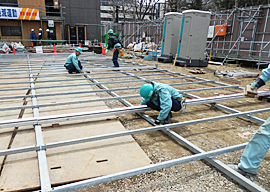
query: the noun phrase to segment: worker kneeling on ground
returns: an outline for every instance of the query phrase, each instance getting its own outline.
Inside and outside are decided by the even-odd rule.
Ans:
[[[80,60],[79,62],[78,57],[82,52],[82,48],[78,47],[75,49],[75,53],[70,54],[66,60],[65,67],[68,71],[69,74],[76,73],[81,73],[85,72],[83,70],[83,65],[82,67]]]
[[[252,180],[256,177],[260,162],[263,160],[270,147],[270,117],[268,117],[268,118],[259,128],[259,129],[254,135],[248,143],[240,159],[240,163],[237,165],[231,164],[227,165],[234,170],[251,179]],[[270,66],[269,64],[268,68],[262,70],[262,75],[252,83],[251,83],[250,87],[253,91],[257,92],[257,88],[258,89],[263,86],[266,82],[270,80]]]
[[[159,125],[160,124],[170,124],[170,118],[172,118],[172,114],[171,111],[172,111],[176,112],[181,110],[182,106],[183,97],[177,90],[170,86],[166,84],[160,83],[154,83],[153,82],[142,85],[140,89],[140,94],[143,98],[140,103],[141,105],[145,104],[149,107],[160,112],[156,120],[155,119],[155,124]]]

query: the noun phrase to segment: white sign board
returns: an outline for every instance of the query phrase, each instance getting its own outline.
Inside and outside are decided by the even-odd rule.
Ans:
[[[54,27],[54,20],[48,20],[48,27]]]
[[[214,36],[214,26],[209,26],[207,37],[208,38],[213,38]]]
[[[12,7],[6,7],[0,6],[0,19],[6,19],[23,20],[40,20],[39,13],[39,9],[28,8]]]
[[[89,45],[90,46],[91,45],[91,41],[89,40],[85,40],[85,45]]]
[[[43,53],[43,51],[42,46],[38,46],[34,47],[36,48],[36,53]]]

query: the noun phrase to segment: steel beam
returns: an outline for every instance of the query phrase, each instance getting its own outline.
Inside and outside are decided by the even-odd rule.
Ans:
[[[85,91],[71,92],[55,93],[41,94],[37,94],[34,96],[39,97],[54,96],[61,95],[65,95],[80,94],[95,93],[111,91],[131,90],[135,90],[140,88],[140,86],[136,87],[130,87],[116,88],[104,90],[97,90]],[[179,89],[179,93],[186,94],[184,93],[190,92],[201,91],[219,89],[233,88],[237,88],[240,86],[236,85],[231,85],[233,86],[227,86],[213,87],[196,89],[180,90]],[[8,99],[25,98],[29,98],[33,96],[31,95],[15,95],[13,96],[6,96],[0,97],[0,100]],[[168,84],[171,85],[173,84]]]
[[[76,78],[72,79],[64,79],[52,80],[36,81],[33,83],[40,83],[57,82],[62,82],[75,81],[79,81],[83,80],[84,81],[90,79],[88,78]],[[154,80],[164,80],[177,79],[190,78],[194,78],[194,76],[185,75],[187,76],[175,77],[159,78],[153,79]],[[0,85],[18,84],[26,84],[31,83],[28,81],[17,81],[19,82],[14,82],[0,83]],[[94,79],[103,79],[120,78],[128,78],[125,76],[117,76],[113,77],[98,77]],[[129,83],[130,82],[137,82],[134,80],[126,80],[125,82]],[[113,82],[104,82],[104,84],[108,84],[107,83],[111,84]],[[159,76],[159,74],[155,74],[151,76]],[[150,78],[148,81],[153,81]],[[170,74],[166,74],[164,75],[169,75]],[[115,81],[118,82],[119,84],[119,81]],[[161,74],[163,75],[165,74]],[[122,80],[121,82],[123,82]]]
[[[45,78],[50,77],[57,77],[68,76],[66,77],[75,76],[82,76],[82,74],[80,73],[76,74],[64,74],[58,75],[60,74],[52,75],[41,75],[37,76],[33,75],[33,78],[38,78],[36,77],[40,78],[47,77]],[[153,69],[155,70],[144,70],[132,71],[128,71],[126,72],[137,73],[143,73],[152,72],[150,73],[155,72],[163,72],[163,71],[165,72],[166,70],[157,70]],[[1,77],[1,79],[21,79],[30,78],[27,76],[23,77]],[[96,75],[111,74],[115,74],[115,72],[98,72],[96,73],[91,73],[91,75]],[[121,73],[120,71],[119,73]]]
[[[137,67],[127,67],[111,68],[93,68],[89,71],[109,71],[107,70],[112,71],[123,70],[140,69],[154,69],[155,67],[150,66],[146,67],[148,66],[143,67],[139,67],[135,66]],[[4,73],[0,73],[0,75],[14,75],[29,74],[29,72],[23,72],[22,71],[18,72]],[[41,72],[45,73],[47,72],[52,73],[67,72],[67,70],[66,69],[58,70],[57,71],[50,69],[52,70],[44,70]],[[36,71],[32,71],[32,73],[37,73],[39,72],[37,69]],[[86,68],[85,70],[87,71],[88,69]]]
[[[47,192],[47,191],[51,190],[51,184],[49,174],[48,166],[47,161],[46,154],[45,150],[39,150],[37,151],[39,170],[40,181],[41,187],[41,191]],[[34,127],[36,138],[36,144],[37,146],[44,145],[41,126],[39,124],[35,124]],[[29,59],[29,54],[28,56],[28,60],[30,75],[29,74],[30,82],[32,83],[30,83],[32,95],[33,95],[32,100],[33,105],[37,105],[37,100],[35,96],[34,80],[31,73],[31,65]],[[34,117],[39,117],[39,113],[38,108],[34,107],[33,110]]]
[[[98,85],[98,83],[91,83],[93,84],[88,83],[84,83],[82,84],[65,85],[53,86],[45,86],[35,87],[35,89],[46,89],[51,88],[68,87],[81,86]],[[213,80],[207,80],[205,81],[188,82],[181,83],[177,83],[169,84],[173,86],[176,85],[183,85],[196,84],[211,83],[215,81]],[[8,91],[23,90],[27,90],[30,88],[26,87],[21,87],[23,88],[8,88],[0,89],[0,91]],[[109,82],[104,83],[107,84],[113,84],[115,83]],[[120,81],[122,84],[123,82],[124,81]],[[141,81],[137,80],[135,80],[139,82]],[[119,82],[118,80],[118,85],[119,83]]]

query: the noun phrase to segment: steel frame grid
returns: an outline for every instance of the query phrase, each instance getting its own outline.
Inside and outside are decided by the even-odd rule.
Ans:
[[[103,91],[109,92],[114,98],[115,96],[117,100],[118,98],[123,104],[128,106],[132,106],[133,105],[123,99],[125,98],[124,97],[120,97],[112,91],[114,91],[112,88],[111,90],[106,88],[103,84],[103,82],[99,82],[95,80],[95,78],[88,77],[90,78],[88,79],[92,79],[93,82],[101,88],[106,90]],[[61,191],[65,190],[65,191],[73,189],[74,186],[81,188],[83,186],[85,186],[85,184],[88,180],[84,182],[77,182],[74,184],[70,184],[65,187],[65,186],[56,187],[51,190],[52,191]],[[177,125],[171,126],[164,126],[164,130],[163,130],[166,134],[170,135],[179,142],[181,143],[185,143],[183,141],[183,138],[179,140],[180,135],[176,136],[170,129],[171,128],[180,126],[178,124]],[[239,116],[247,117],[251,117],[250,114],[256,113],[259,111],[254,112],[254,111],[245,112],[243,113],[235,112],[235,110],[231,109],[229,110],[234,111],[235,114],[231,114],[231,115],[236,117]],[[136,78],[146,81],[146,82],[150,80],[148,80],[143,78],[138,75],[138,76],[131,74],[128,72],[121,71],[121,73],[123,73],[129,76],[133,76]],[[260,188],[256,188],[259,186],[251,187],[250,186],[249,181],[247,185],[244,181],[244,186],[247,187],[253,191],[257,191],[255,190],[258,189],[261,191],[264,190]],[[196,98],[196,96],[186,93],[192,91],[190,90],[182,90],[182,93],[187,96],[190,97]],[[147,115],[139,113],[141,115],[152,124],[153,124],[153,119],[152,119]],[[213,81],[210,81],[210,82],[216,84],[221,85],[224,87],[228,87],[232,88],[230,85]],[[205,159],[207,157],[213,156],[213,155],[212,151],[208,152],[212,155],[206,156],[202,156],[205,154],[201,154],[205,152],[200,152],[202,153],[198,155],[203,157],[200,157]],[[41,187],[42,191],[50,190],[48,186],[46,188],[44,183]],[[33,125],[38,124],[43,124],[38,119],[40,118],[35,117],[33,117],[37,119]],[[168,73],[173,74],[184,75],[179,73],[174,73],[166,70]],[[38,146],[41,152],[45,148],[42,148],[42,145],[38,145]],[[172,164],[164,162],[165,166],[172,166]],[[141,173],[135,172],[131,170],[131,173],[136,175]],[[192,122],[194,123],[197,124],[195,123],[203,122],[203,120],[201,119],[196,122]],[[197,80],[203,80],[205,79],[194,77]],[[112,176],[113,180],[115,180],[120,176],[116,177]],[[119,173],[119,175],[126,177],[126,175],[124,174]],[[220,154],[227,150],[228,149],[221,149],[222,152]],[[135,111],[135,109],[133,109],[133,110],[128,113],[134,113]],[[37,105],[33,106],[33,110],[37,109],[36,106]],[[194,91],[199,91],[202,89],[194,89],[196,90],[191,90]],[[270,110],[270,109],[264,109],[261,111],[266,111]],[[36,87],[35,87],[30,88],[35,91]],[[226,114],[224,118],[230,118]],[[160,169],[160,167],[161,166],[157,165],[157,169]],[[195,158],[191,157],[191,160],[196,160]],[[154,128],[150,131],[154,131],[156,127],[153,127]],[[241,145],[241,149],[242,148],[246,145],[244,144],[245,145]],[[231,172],[233,171],[229,170],[229,174],[233,173]],[[216,101],[212,100],[213,101],[207,103],[212,103]],[[50,121],[54,122],[56,120],[54,119]],[[2,123],[4,122],[0,121],[0,125],[2,125]],[[145,172],[149,172],[149,171],[148,167],[146,170],[148,170]],[[239,179],[241,180],[240,182],[244,179],[245,181],[245,178]],[[209,82],[209,81],[206,80],[204,83]],[[243,89],[239,87],[237,87],[235,88],[241,89]],[[91,186],[88,182],[87,186]],[[213,105],[217,106],[218,105],[214,103]],[[225,108],[223,105],[223,110],[225,110]],[[264,120],[259,121],[262,123]],[[88,74],[85,74],[85,76],[88,76]],[[36,95],[32,93],[32,97],[34,95]],[[103,178],[102,177],[100,181],[102,181]],[[97,116],[100,115],[98,112]],[[232,150],[235,150],[236,149],[233,147],[231,147],[235,149]],[[92,183],[92,178],[90,182]],[[157,67],[157,71],[159,70]],[[34,74],[30,74],[30,76],[32,75]],[[209,121],[209,120],[210,119],[206,120]],[[183,161],[181,160],[180,160],[181,162]],[[109,174],[108,177],[110,177]],[[99,178],[96,179],[99,180]],[[46,189],[44,189],[45,186]],[[29,67],[31,70],[30,66]],[[201,104],[203,103],[198,103]]]

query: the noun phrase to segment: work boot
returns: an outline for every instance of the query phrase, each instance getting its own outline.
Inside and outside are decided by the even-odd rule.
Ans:
[[[250,179],[252,181],[257,178],[257,175],[255,174],[249,173],[239,168],[238,165],[230,164],[226,165],[235,171]]]
[[[173,116],[171,112],[169,112],[169,113],[170,118],[174,117]]]
[[[70,74],[74,73],[72,71],[68,71],[69,75]]]
[[[170,120],[172,113],[171,115],[171,111],[166,118],[165,120],[164,118],[163,125],[168,124],[172,123],[171,122]]]

